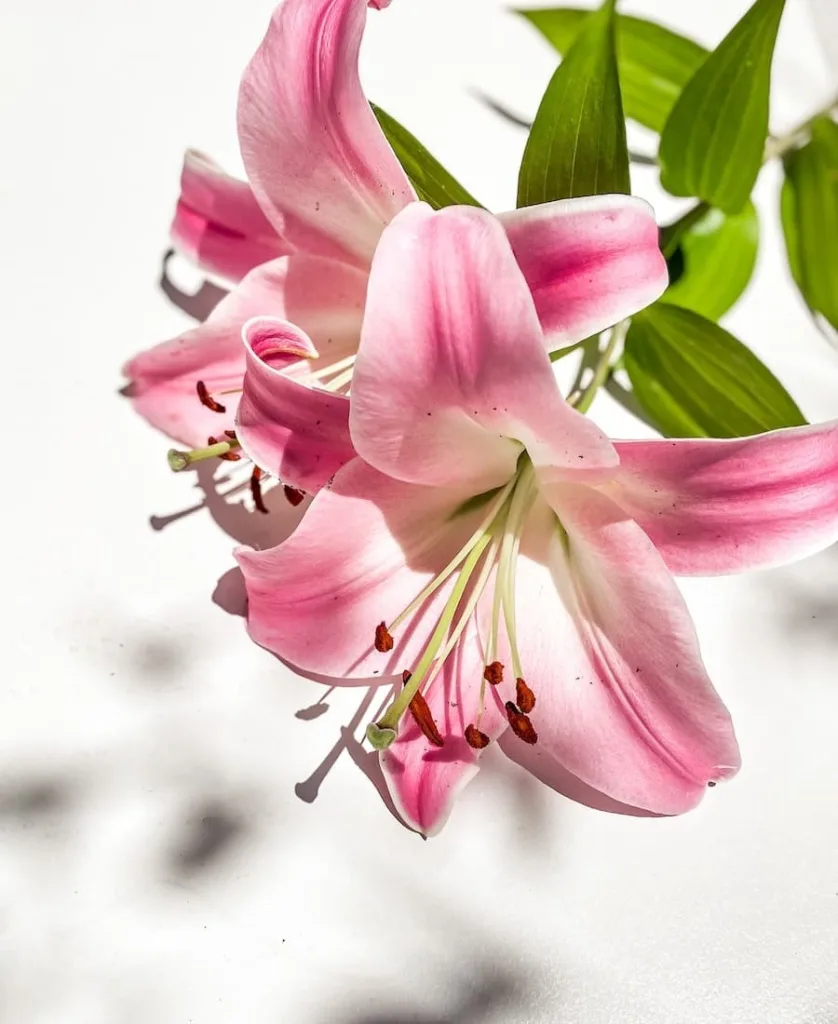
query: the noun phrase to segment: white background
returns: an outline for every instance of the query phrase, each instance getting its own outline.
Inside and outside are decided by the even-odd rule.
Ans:
[[[0,39],[0,116],[4,484],[2,523],[3,664],[0,714],[0,1018],[13,1024],[699,1024],[834,1024],[838,1019],[838,552],[828,552],[790,570],[685,585],[711,671],[737,722],[746,766],[737,781],[711,792],[700,810],[677,820],[613,817],[570,803],[491,755],[440,837],[426,843],[393,821],[364,771],[360,749],[329,755],[362,697],[356,689],[328,696],[322,716],[296,716],[323,695],[246,640],[242,620],[211,601],[216,581],[230,569],[230,534],[264,542],[285,513],[257,521],[218,500],[160,529],[164,518],[204,499],[192,476],[167,473],[164,440],[139,421],[118,393],[120,364],[134,351],[180,331],[189,321],[156,286],[184,146],[196,145],[237,169],[234,112],[238,77],[267,24],[271,0],[4,2]],[[469,92],[478,87],[531,114],[555,62],[547,45],[497,0],[395,0],[389,12],[371,13],[363,70],[369,94],[407,124],[484,203],[510,206],[524,136],[481,108]],[[788,280],[775,215],[778,169],[769,168],[759,184],[764,240],[757,277],[727,323],[762,354],[814,420],[838,415],[838,359],[815,331]],[[775,69],[775,124],[787,128],[827,96],[826,68],[803,0],[788,0]],[[744,0],[626,0],[624,9],[657,15],[706,43],[715,43],[745,8]],[[593,411],[605,426],[624,433],[632,427],[603,399]],[[634,187],[656,201],[654,174],[643,171]],[[237,595],[228,580],[217,599],[234,608]]]

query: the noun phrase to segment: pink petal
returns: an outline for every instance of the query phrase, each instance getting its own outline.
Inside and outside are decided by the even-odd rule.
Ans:
[[[170,230],[172,241],[176,248],[208,273],[235,283],[253,268],[289,252],[290,246],[281,240],[257,203],[248,184],[229,176],[214,161],[194,150],[189,150],[185,155],[181,178],[181,192]]]
[[[405,715],[397,741],[380,755],[381,767],[395,806],[406,823],[426,836],[436,835],[448,819],[455,799],[469,781],[477,774],[481,752],[469,746],[464,737],[466,727],[479,721],[479,729],[493,742],[509,728],[503,704],[506,699],[514,699],[514,689],[507,680],[497,688],[486,686],[483,714],[478,719],[480,694],[485,658],[475,627],[470,625],[442,671],[424,694],[444,742],[441,748],[428,741],[410,714]]]
[[[714,575],[772,566],[811,555],[838,540],[838,420],[823,425],[790,428],[748,438],[724,440],[704,439],[616,442],[621,460],[621,472],[608,491],[645,530],[673,573],[688,575]]]
[[[240,335],[243,325],[255,315],[268,314],[292,320],[310,335],[319,350],[339,356],[356,345],[366,282],[364,275],[342,264],[303,255],[295,255],[267,263],[250,272],[235,289],[218,304],[204,323],[131,359],[122,371],[131,381],[129,393],[139,414],[171,437],[187,445],[205,445],[207,438],[232,425],[239,399],[238,393],[219,396],[219,392],[241,388],[246,361]],[[226,416],[217,414],[201,405],[196,394],[196,381],[203,380],[211,393],[226,407]]]
[[[360,267],[367,267],[384,226],[415,194],[379,126],[362,91],[358,75],[358,55],[366,17],[366,0],[285,0],[276,10],[265,38],[244,74],[239,101],[239,131],[242,154],[255,195],[280,234],[303,251],[346,260]]]
[[[542,506],[539,523],[525,537],[518,573],[518,632],[525,675],[538,701],[531,717],[538,734],[537,748],[591,787],[624,804],[666,814],[681,813],[698,803],[708,783],[733,775],[739,766],[739,754],[729,715],[712,686],[701,659],[693,624],[679,591],[649,539],[614,502],[593,488],[564,485],[550,489],[550,499],[567,534],[566,542]]]
[[[289,322],[267,317],[258,317],[248,322],[243,329],[247,363],[244,386],[236,420],[236,434],[245,452],[263,469],[277,476],[285,483],[307,491],[318,490],[354,456],[348,428],[349,398],[343,395],[331,393],[305,383],[306,365],[299,370],[300,379],[296,379],[286,371],[301,359],[315,357],[317,352],[308,336]]]
[[[237,550],[236,556],[244,574],[248,596],[248,623],[252,639],[301,670],[338,678],[367,678],[373,675],[389,676],[413,667],[428,638],[451,587],[444,587],[402,628],[394,631],[395,646],[389,655],[374,651],[375,627],[382,621],[389,623],[408,606],[460,548],[475,527],[474,515],[451,516],[466,496],[460,491],[418,487],[389,479],[357,459],[338,473],[331,487],[318,492],[301,524],[288,541],[267,551]]]
[[[371,273],[360,349],[353,376],[350,427],[358,454],[382,471],[409,482],[444,485],[462,482],[476,493],[508,481],[524,444],[536,465],[598,478],[612,474],[618,460],[612,444],[595,425],[566,405],[556,382],[529,292],[499,222],[485,211],[455,206],[436,213],[418,202],[405,210],[383,234]]]
[[[320,491],[291,539],[266,552],[240,549],[235,553],[244,574],[248,597],[248,623],[252,638],[301,670],[338,678],[368,678],[373,675],[390,676],[414,668],[450,594],[453,578],[398,628],[393,628],[394,649],[387,655],[372,648],[377,624],[391,621],[414,600],[472,534],[480,514],[453,516],[465,496],[461,490],[428,488],[392,481],[357,459],[338,473],[331,488]],[[426,690],[427,701],[445,743],[441,749],[427,741],[408,712],[403,719],[397,741],[381,757],[383,772],[396,805],[407,824],[428,835],[441,829],[456,795],[476,772],[479,754],[463,740],[466,727],[477,722],[480,683],[485,665],[473,619],[443,670]],[[493,740],[507,727],[502,703],[513,695],[506,682],[497,689],[487,688],[485,708],[478,727]]]
[[[640,310],[658,298],[668,285],[668,272],[658,244],[658,229],[652,208],[641,199],[618,195],[564,200],[500,214],[520,267],[530,288],[543,329],[551,349],[580,341]]]

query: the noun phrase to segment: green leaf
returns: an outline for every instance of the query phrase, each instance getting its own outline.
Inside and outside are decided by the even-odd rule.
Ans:
[[[806,422],[798,407],[777,379],[753,353],[727,331],[690,310],[659,302],[634,317],[626,339],[624,361],[635,396],[646,413],[664,435],[675,437],[740,437],[784,427],[802,425]]]
[[[665,302],[694,311],[711,320],[717,320],[727,312],[739,298],[750,281],[756,262],[759,240],[759,227],[756,208],[750,200],[740,214],[728,215],[712,208],[696,223],[682,234],[676,255],[680,273],[662,297]],[[672,266],[675,260],[670,260],[670,277],[673,281]]]
[[[788,264],[793,279],[808,305],[804,292],[805,287],[803,277],[800,236],[798,222],[797,202],[795,188],[786,175],[781,188],[780,203],[781,222],[785,240]]]
[[[811,141],[800,149],[789,154],[785,160],[785,181],[781,198],[781,209],[788,261],[795,280],[810,309],[822,315],[834,328],[838,329],[838,126],[824,116],[813,123]]]
[[[672,110],[663,130],[659,152],[662,185],[673,195],[696,196],[729,213],[738,213],[748,200],[763,160],[768,124],[771,63],[784,0],[757,0],[744,16],[690,79]]]
[[[439,162],[412,134],[380,107],[371,104],[372,109],[386,137],[420,199],[437,209],[453,205],[482,206]]]
[[[629,163],[614,46],[614,0],[606,0],[603,6],[591,16],[550,81],[530,131],[520,170],[518,188],[518,206],[522,207],[578,196],[630,192]]]
[[[685,84],[707,55],[707,51],[696,43],[651,21],[626,15],[618,15],[616,22],[616,46],[620,85],[625,116],[655,131],[660,132],[672,107]],[[588,10],[573,8],[521,10],[516,12],[531,22],[561,55],[565,55],[592,13]]]

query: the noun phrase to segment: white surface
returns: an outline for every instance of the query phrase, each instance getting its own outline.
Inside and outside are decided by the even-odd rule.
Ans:
[[[792,570],[686,585],[712,673],[735,714],[745,759],[742,775],[685,818],[655,821],[607,816],[570,803],[491,756],[440,837],[425,843],[393,822],[370,783],[346,753],[336,759],[312,804],[298,799],[294,787],[315,772],[360,701],[359,690],[328,697],[329,711],[312,722],[294,716],[322,695],[247,641],[240,621],[210,602],[216,580],[230,568],[230,541],[205,509],[153,532],[148,521],[201,500],[191,478],[167,474],[164,440],[145,427],[116,393],[122,359],[187,324],[155,287],[183,146],[195,144],[235,167],[234,107],[238,75],[266,25],[271,1],[150,0],[139,5],[100,0],[25,5],[6,0],[0,33],[3,265],[2,338],[5,352],[4,677],[0,702],[0,1019],[17,1024],[695,1024],[834,1024],[838,1019],[838,685],[838,552],[828,552]],[[389,12],[373,15],[363,63],[369,93],[413,129],[481,199],[498,207],[511,203],[523,137],[470,100],[468,89],[481,87],[523,111],[532,111],[553,66],[549,48],[494,0],[395,0]],[[729,322],[780,372],[811,418],[838,416],[838,360],[813,329],[787,279],[775,215],[777,175],[772,169],[760,184],[765,240],[757,279]],[[826,78],[802,1],[789,0],[776,68],[777,122],[789,126],[826,95]],[[625,9],[657,14],[706,41],[717,41],[746,5],[742,0],[625,2]],[[605,400],[597,408],[606,427],[626,427]],[[218,840],[202,849],[200,819]],[[654,198],[652,173],[635,184]]]

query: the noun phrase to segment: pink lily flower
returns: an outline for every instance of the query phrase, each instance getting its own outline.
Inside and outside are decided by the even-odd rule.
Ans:
[[[236,552],[248,586],[250,635],[260,644],[302,670],[338,678],[398,676],[394,701],[368,732],[397,808],[408,825],[429,836],[444,824],[456,794],[477,773],[481,750],[507,732],[502,749],[534,757],[539,777],[562,779],[568,772],[616,801],[671,815],[694,807],[707,786],[734,775],[741,761],[730,717],[707,676],[690,616],[671,574],[728,573],[796,558],[826,546],[838,537],[838,425],[796,428],[738,440],[612,441],[563,399],[551,367],[533,297],[500,224],[484,211],[461,207],[435,212],[417,203],[400,214],[377,244],[348,419],[357,456],[319,493],[291,539],[270,550]],[[306,343],[296,327],[264,320],[252,326],[251,347]]]
[[[239,282],[205,323],[132,359],[125,367],[137,410],[156,427],[187,445],[199,445],[233,427],[246,369],[240,330],[252,316],[272,316],[296,323],[311,340],[306,350],[272,354],[272,365],[291,381],[285,392],[292,409],[275,400],[274,411],[279,421],[299,416],[306,395],[343,394],[349,389],[359,337],[370,264],[384,227],[417,196],[373,115],[358,78],[358,55],[366,17],[367,0],[285,0],[276,10],[266,36],[243,76],[239,102],[239,136],[249,184],[234,180],[199,153],[187,154],[172,235],[176,246],[216,276]],[[586,338],[649,304],[666,288],[667,276],[651,208],[638,198],[607,196],[554,203],[504,214],[501,219],[533,295],[549,347],[558,348]],[[274,461],[261,467],[308,491],[322,486],[350,454],[344,409],[341,422],[311,413],[304,431],[283,429],[286,442]],[[246,435],[260,397],[246,392],[238,416],[239,437]],[[203,382],[202,406],[196,394],[197,381]]]

